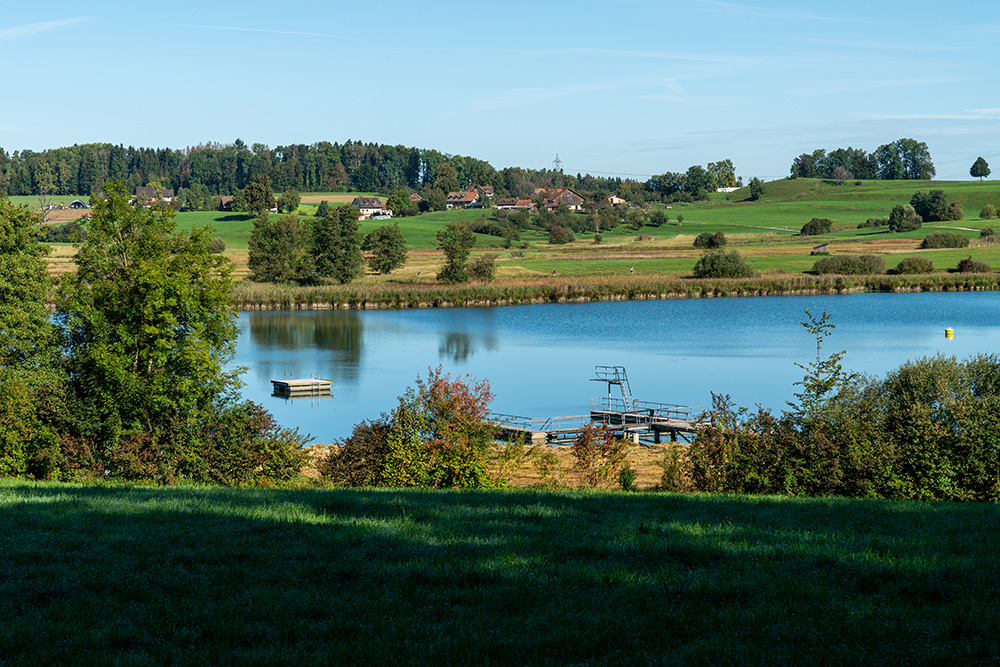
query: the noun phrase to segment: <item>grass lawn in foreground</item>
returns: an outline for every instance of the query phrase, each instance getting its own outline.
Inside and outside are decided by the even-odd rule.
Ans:
[[[1000,568],[1000,509],[997,505],[606,492],[178,489],[67,486],[0,481],[0,651],[4,665],[202,664],[794,664],[801,665],[996,664],[1000,659]]]

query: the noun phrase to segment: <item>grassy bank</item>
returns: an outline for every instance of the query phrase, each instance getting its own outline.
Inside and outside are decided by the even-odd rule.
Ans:
[[[238,307],[244,310],[262,309],[389,308],[508,305],[588,301],[809,294],[829,294],[863,292],[965,291],[1000,289],[1000,274],[937,274],[926,276],[798,276],[737,279],[698,280],[644,276],[632,276],[608,279],[594,278],[551,278],[511,280],[492,285],[446,285],[430,282],[333,285],[302,287],[243,282],[236,286],[234,297]]]
[[[1000,660],[997,553],[1000,544],[1000,508],[993,505],[567,492],[445,492],[382,490],[271,491],[86,487],[0,482],[0,654],[5,665],[70,664],[862,664],[993,664]]]

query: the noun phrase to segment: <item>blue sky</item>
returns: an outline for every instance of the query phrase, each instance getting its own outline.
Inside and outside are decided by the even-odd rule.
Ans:
[[[965,179],[976,156],[984,156],[1000,176],[1000,95],[996,45],[1000,36],[1000,4],[971,2],[885,1],[818,3],[764,0],[742,2],[634,0],[493,3],[288,1],[284,2],[54,2],[43,0],[6,7],[0,18],[0,50],[6,94],[0,109],[0,145],[9,152],[93,142],[176,148],[212,141],[281,144],[355,140],[429,148],[485,159],[495,166],[551,167],[557,153],[565,171],[640,178],[729,158],[740,176],[773,179],[785,176],[794,157],[817,148],[860,147],[870,151],[901,136],[927,142],[940,178]]]

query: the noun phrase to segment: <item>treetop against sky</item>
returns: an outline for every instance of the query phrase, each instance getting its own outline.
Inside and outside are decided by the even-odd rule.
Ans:
[[[87,7],[61,0],[8,6],[0,20],[0,57],[18,65],[6,71],[8,98],[0,125],[0,147],[37,150],[88,142],[174,147],[241,138],[270,145],[355,140],[436,148],[453,154],[474,155],[496,166],[550,167],[558,153],[564,171],[640,178],[725,158],[733,160],[739,176],[769,180],[787,175],[791,157],[819,148],[860,147],[869,150],[902,136],[928,143],[940,179],[969,179],[969,166],[979,155],[994,163],[1000,156],[1000,104],[996,101],[992,46],[1000,28],[1000,6],[955,2],[945,11],[928,1],[844,2],[819,7],[786,0],[740,2],[639,0],[532,3],[516,0],[501,6],[447,2],[330,3],[308,0],[287,3],[179,0],[167,7],[114,0]]]

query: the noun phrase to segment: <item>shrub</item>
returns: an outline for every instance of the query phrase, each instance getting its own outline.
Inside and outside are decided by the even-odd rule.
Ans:
[[[548,242],[551,244],[563,244],[571,242],[575,240],[575,234],[571,229],[567,229],[559,225],[555,225],[550,229]]]
[[[469,273],[472,279],[480,281],[484,283],[491,283],[495,279],[496,273],[496,264],[498,255],[495,253],[485,253],[472,259],[469,264]]]
[[[913,206],[909,205],[898,205],[893,208],[887,222],[890,232],[904,232],[913,231],[919,228],[922,222],[922,218],[917,213]]]
[[[930,233],[921,243],[920,248],[925,249],[950,248],[960,248],[967,247],[970,243],[969,239],[955,232],[946,231]]]
[[[833,222],[829,219],[823,218],[814,218],[802,227],[800,234],[804,236],[809,236],[829,233]]]
[[[859,224],[857,228],[859,229],[866,228],[874,228],[888,225],[888,217],[879,218],[875,217],[870,217],[864,222]]]
[[[79,242],[85,239],[88,231],[77,222],[73,221],[64,224],[45,227],[43,232],[39,232],[39,240],[46,243],[72,243]]]
[[[971,256],[960,261],[955,270],[960,273],[988,273],[992,272],[991,266],[985,262],[972,260]]]
[[[992,240],[992,238],[996,236],[996,231],[992,228],[986,228],[980,231],[980,239],[988,239]]]
[[[949,221],[957,221],[963,219],[964,215],[963,207],[960,202],[954,201],[946,208],[944,220]]]
[[[907,257],[900,261],[893,273],[901,275],[906,274],[930,274],[933,270],[933,264],[931,260],[923,257]]]
[[[222,238],[216,237],[209,242],[208,246],[210,254],[220,254],[224,253],[226,249],[226,243]]]
[[[817,275],[829,274],[852,275],[871,275],[884,274],[886,270],[885,260],[881,257],[873,255],[863,255],[859,256],[835,256],[822,258],[815,263],[812,270]]]
[[[980,212],[980,219],[996,219],[998,216],[997,210],[993,204],[986,204]]]
[[[705,248],[719,248],[725,246],[728,242],[724,233],[720,231],[713,234],[710,232],[704,232],[698,235],[694,242],[694,247]]]
[[[574,440],[571,451],[576,461],[575,467],[582,474],[585,485],[594,488],[607,482],[617,476],[625,460],[626,452],[626,441],[616,436],[615,432],[601,430],[591,421]]]
[[[693,271],[695,278],[745,278],[755,276],[755,271],[749,266],[737,250],[729,252],[719,249],[706,252],[695,265]]]

